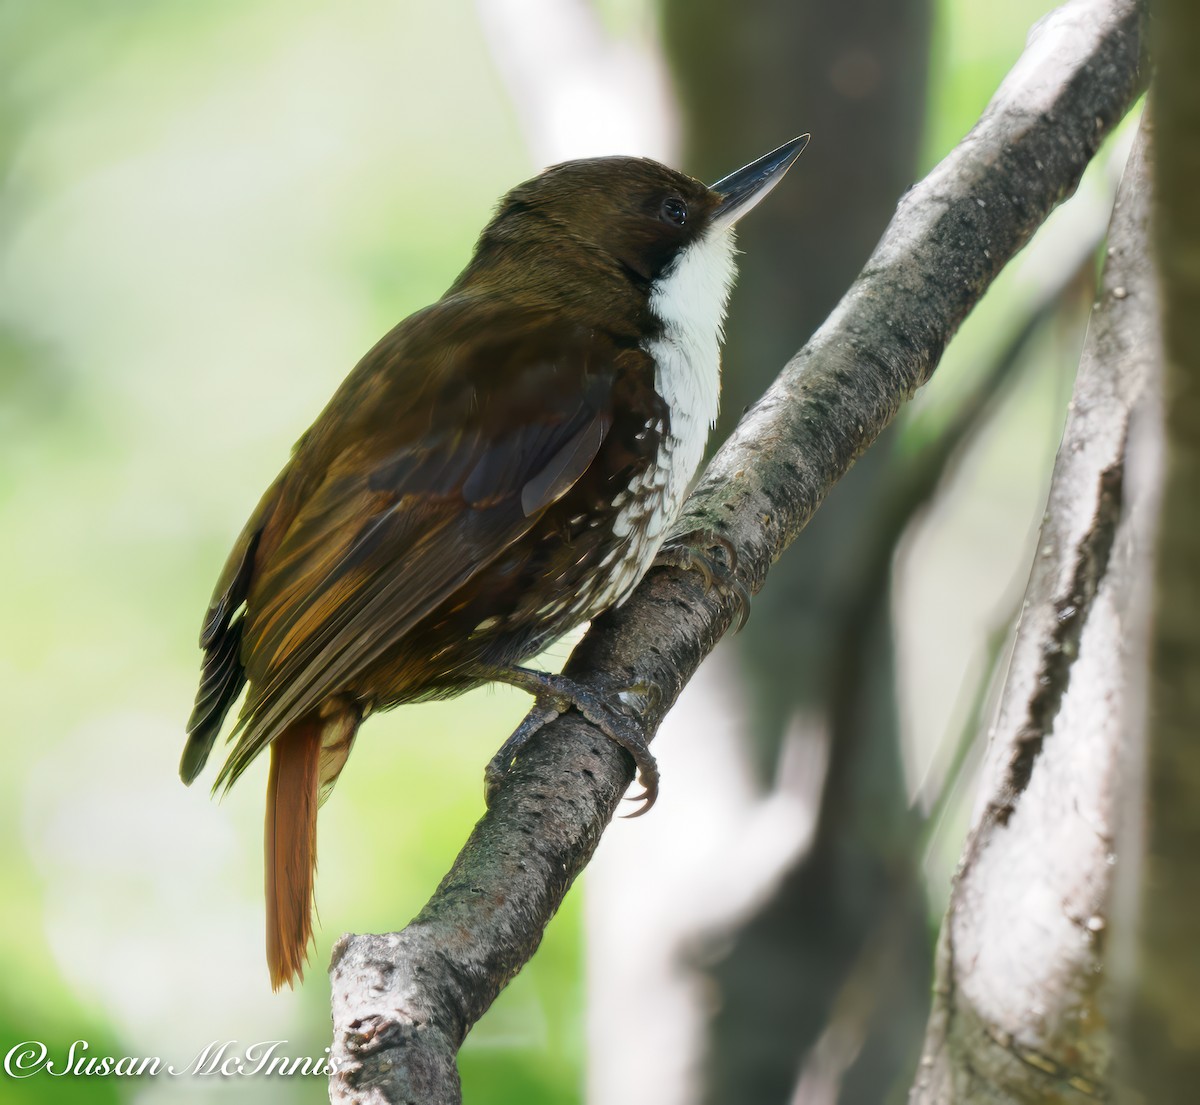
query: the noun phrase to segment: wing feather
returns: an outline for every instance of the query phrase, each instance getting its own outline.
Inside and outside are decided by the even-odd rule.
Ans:
[[[200,644],[205,653],[201,681],[187,728],[188,737],[180,766],[181,777],[189,785],[203,769],[228,712],[237,699],[246,680],[241,660],[242,616],[237,613],[247,597],[253,575],[255,561],[262,534],[276,508],[281,478],[277,479],[263,496],[232,549],[216,585],[200,634]]]
[[[216,783],[227,787],[277,734],[350,684],[428,615],[519,539],[582,477],[597,455],[610,426],[615,353],[611,341],[551,316],[521,319],[517,337],[498,343],[485,335],[507,332],[503,324],[475,328],[485,336],[472,343],[457,342],[454,358],[439,365],[440,376],[403,387],[365,389],[362,365],[347,382],[348,394],[369,394],[371,409],[406,394],[419,400],[388,421],[388,409],[352,410],[353,426],[322,424],[340,409],[336,399],[311,431],[293,463],[308,481],[305,495],[295,495],[294,516],[257,561],[248,599],[242,653],[250,688],[235,734],[239,739]],[[390,346],[373,352],[402,383],[405,350]],[[402,334],[396,340],[419,347],[420,342]],[[323,467],[323,479],[313,481],[312,468]]]

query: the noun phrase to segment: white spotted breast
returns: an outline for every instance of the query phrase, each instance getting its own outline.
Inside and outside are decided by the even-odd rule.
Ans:
[[[652,287],[649,308],[662,324],[662,331],[643,345],[655,362],[655,388],[668,408],[668,424],[646,427],[663,434],[658,457],[613,503],[619,511],[613,524],[614,535],[629,541],[610,552],[607,562],[620,558],[601,593],[595,597],[593,613],[624,600],[649,568],[669,528],[675,520],[704,453],[705,443],[718,414],[720,389],[720,351],[727,300],[736,274],[734,238],[731,227],[708,231],[683,250]]]

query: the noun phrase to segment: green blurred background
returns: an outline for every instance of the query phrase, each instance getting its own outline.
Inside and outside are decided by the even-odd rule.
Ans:
[[[296,0],[1,0],[0,34],[0,634],[5,770],[0,774],[1,1052],[24,1040],[44,1041],[57,1058],[78,1038],[98,1054],[152,1056],[184,1065],[211,1041],[287,1040],[287,1054],[322,1056],[330,1030],[323,967],[340,932],[394,929],[419,910],[482,809],[482,767],[528,704],[503,688],[372,718],[321,820],[318,943],[307,985],[272,996],[262,957],[262,762],[219,805],[175,773],[198,671],[197,630],[212,584],[234,535],[298,436],[360,354],[395,321],[438,296],[461,267],[497,196],[541,166],[558,139],[534,131],[503,56],[529,27],[498,36],[469,0],[420,3]],[[938,735],[954,725],[963,682],[981,663],[980,631],[1017,574],[1064,409],[1070,378],[1058,369],[1032,374],[978,453],[971,490],[910,538],[929,547],[895,599],[902,625],[930,607],[950,571],[995,584],[980,616],[911,629],[900,692],[909,729]],[[466,1098],[475,1105],[585,1100],[585,885],[574,888],[538,954],[469,1037],[461,1055]],[[926,114],[916,163],[924,172],[967,130],[1016,56],[1043,2],[990,5],[942,0],[933,13]],[[323,1081],[0,1077],[0,1102],[321,1101]],[[678,115],[647,102],[641,119],[613,62],[613,112],[601,127],[580,107],[572,154],[637,151],[681,158]],[[1030,283],[1010,279],[965,332],[898,451],[935,424]],[[659,18],[686,18],[685,6],[606,0],[593,7],[563,3],[598,16],[593,32],[661,68]],[[818,133],[797,173],[855,134]],[[811,126],[804,102],[776,142]],[[939,747],[936,735],[916,755],[915,779]],[[946,858],[932,863],[934,917]],[[614,826],[636,853],[639,825]],[[765,150],[732,150],[727,171]]]

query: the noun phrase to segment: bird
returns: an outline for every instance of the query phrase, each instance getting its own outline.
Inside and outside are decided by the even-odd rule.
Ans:
[[[723,321],[735,273],[734,225],[777,184],[808,143],[804,134],[711,185],[649,159],[616,155],[555,164],[505,194],[483,230],[466,267],[440,299],[397,324],[364,355],[296,444],[286,465],[258,503],[227,558],[201,626],[202,673],[179,771],[189,785],[203,770],[229,711],[246,691],[213,792],[229,788],[258,755],[269,749],[265,828],[266,956],[273,990],[301,981],[312,939],[317,810],[334,786],[366,715],[405,703],[450,697],[492,681],[510,682],[534,694],[535,709],[487,767],[490,793],[538,725],[573,705],[632,753],[651,802],[658,778],[644,736],[568,680],[521,666],[560,636],[625,600],[652,564],[671,555],[664,541],[679,512],[718,412]]]

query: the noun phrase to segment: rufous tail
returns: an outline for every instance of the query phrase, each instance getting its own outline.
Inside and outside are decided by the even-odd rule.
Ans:
[[[313,908],[316,861],[316,826],[318,806],[328,795],[348,757],[361,717],[359,705],[338,697],[329,698],[317,712],[297,720],[272,741],[265,824],[265,876],[267,957],[273,990],[301,981],[313,932]]]
[[[313,892],[316,860],[316,825],[323,723],[315,714],[296,721],[270,744],[271,757],[266,805],[265,842],[266,945],[272,988],[278,991],[285,983],[291,986],[302,977],[312,933]]]

